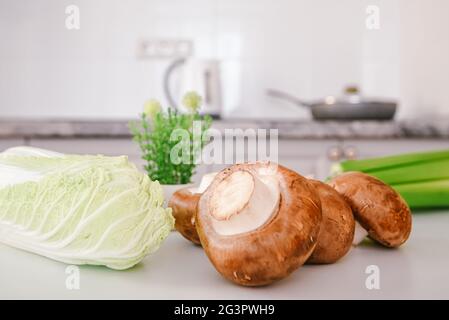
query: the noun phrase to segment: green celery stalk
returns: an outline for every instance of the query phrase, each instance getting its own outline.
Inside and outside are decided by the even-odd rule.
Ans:
[[[365,172],[374,176],[391,185],[396,184],[419,182],[438,180],[449,179],[449,158],[447,159],[424,162],[419,162],[395,167],[391,167],[387,169],[378,170],[367,172]]]
[[[407,202],[411,208],[420,208],[449,207],[449,150],[405,154],[401,155],[369,159],[344,161],[333,167],[331,171],[335,174],[350,171],[361,171],[376,177],[388,184],[398,191]]]
[[[448,150],[444,150],[428,152],[415,153],[411,153],[393,156],[374,158],[359,160],[350,160],[341,162],[340,164],[342,171],[362,171],[368,173],[374,171],[414,164],[423,163],[445,159],[449,159],[449,148]]]
[[[399,192],[411,208],[436,208],[449,207],[449,180],[437,180],[433,181],[417,183],[394,185],[392,186],[395,190]]]

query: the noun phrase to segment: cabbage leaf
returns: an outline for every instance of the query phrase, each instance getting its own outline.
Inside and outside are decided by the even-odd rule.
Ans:
[[[151,181],[148,176],[138,171],[134,164],[129,162],[126,156],[110,157],[99,155],[67,155],[45,150],[27,147],[15,147],[0,153],[0,242],[56,260],[71,264],[104,265],[113,269],[127,269],[137,264],[147,255],[158,249],[173,227],[174,221],[170,209],[163,208],[163,192],[160,183]]]

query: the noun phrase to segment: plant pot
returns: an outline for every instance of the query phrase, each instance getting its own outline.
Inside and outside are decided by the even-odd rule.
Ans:
[[[169,201],[174,193],[178,190],[184,188],[191,188],[195,187],[195,184],[193,183],[189,183],[191,184],[181,184],[171,185],[165,184],[161,185],[163,189],[164,195],[164,206],[167,206]]]

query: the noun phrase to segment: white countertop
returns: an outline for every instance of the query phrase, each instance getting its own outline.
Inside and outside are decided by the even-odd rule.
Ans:
[[[235,285],[222,278],[208,261],[201,248],[192,245],[176,233],[172,233],[157,253],[147,258],[139,265],[129,271],[115,271],[102,267],[80,266],[80,290],[66,290],[66,265],[32,254],[2,245],[0,245],[0,299],[48,299],[218,299],[315,299],[326,298],[385,299],[396,298],[413,299],[418,298],[449,299],[449,211],[421,212],[414,215],[412,236],[404,246],[397,250],[385,249],[368,242],[354,249],[345,257],[334,265],[310,265],[302,267],[287,278],[270,286],[259,288],[246,288]],[[380,290],[368,290],[364,284],[368,275],[364,271],[368,265],[378,265],[380,272]]]

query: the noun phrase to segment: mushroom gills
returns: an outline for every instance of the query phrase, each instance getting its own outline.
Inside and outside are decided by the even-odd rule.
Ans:
[[[210,214],[212,218],[212,225],[215,231],[221,235],[234,235],[249,232],[258,229],[271,219],[278,209],[280,197],[279,183],[277,177],[268,171],[257,170],[256,172],[252,171],[241,170],[235,172],[230,175],[219,184],[210,200]]]
[[[218,173],[219,172],[212,172],[204,175],[203,176],[198,187],[198,188],[195,189],[195,193],[204,193],[209,186],[212,182],[215,177]]]
[[[355,224],[355,229],[353,241],[353,246],[356,246],[360,244],[368,235],[368,231],[360,225],[360,224],[356,219]]]

